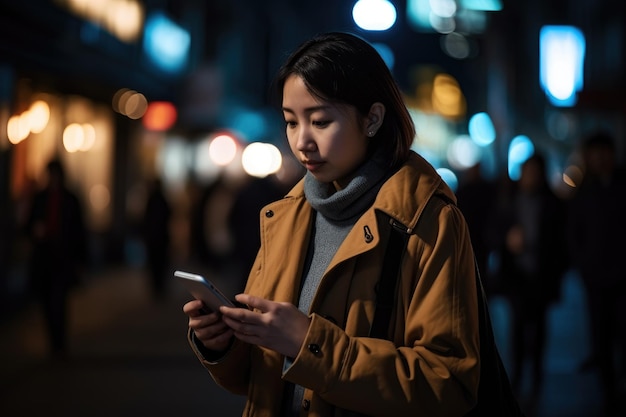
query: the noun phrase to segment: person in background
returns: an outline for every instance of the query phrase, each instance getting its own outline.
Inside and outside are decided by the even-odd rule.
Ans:
[[[562,279],[569,265],[567,256],[566,229],[566,212],[564,203],[554,193],[547,182],[546,161],[542,154],[536,153],[522,164],[520,179],[513,183],[508,204],[499,206],[496,222],[500,231],[499,236],[500,281],[504,286],[503,292],[509,301],[512,312],[512,351],[513,365],[511,377],[514,389],[520,392],[526,358],[530,359],[532,393],[535,397],[541,390],[544,377],[544,360],[547,337],[547,315],[549,307],[559,299]]]
[[[480,162],[467,169],[456,193],[459,207],[467,221],[478,266],[487,295],[491,297],[499,293],[500,289],[490,275],[489,262],[489,257],[492,249],[489,234],[496,204],[497,188],[496,183],[487,179],[481,172],[482,165]]]
[[[319,35],[300,46],[288,59],[278,74],[277,85],[291,151],[308,171],[284,198],[264,207],[261,212],[261,245],[243,293],[235,299],[249,308],[221,307],[219,311],[204,312],[202,302],[194,299],[182,306],[189,319],[189,342],[196,355],[221,387],[247,396],[244,416],[465,416],[478,406],[482,363],[478,311],[478,294],[474,260],[469,231],[451,190],[428,162],[410,149],[415,133],[413,122],[389,70],[374,48],[361,38],[343,32]],[[382,306],[377,304],[377,290],[382,292],[387,279],[398,280],[389,314],[382,327],[374,325]],[[388,247],[398,236],[401,246],[390,252],[403,255],[394,274],[384,268]],[[497,403],[497,395],[485,395],[484,401]],[[480,407],[475,415],[486,415]]]
[[[166,277],[168,273],[170,257],[170,246],[171,240],[170,231],[172,212],[169,202],[165,194],[162,181],[158,178],[154,178],[149,185],[148,195],[142,221],[142,231],[144,243],[146,250],[148,271],[150,278],[150,285],[153,295],[158,299],[162,298],[166,292]]]
[[[81,270],[87,259],[87,241],[82,206],[76,194],[68,188],[65,182],[65,170],[59,159],[53,159],[47,165],[47,184],[34,195],[30,213],[27,218],[26,229],[32,243],[32,252],[30,262],[31,281],[43,308],[43,313],[49,338],[50,353],[55,358],[65,358],[68,352],[68,295],[73,286],[79,282]]]
[[[264,206],[283,197],[288,190],[272,175],[261,178],[250,177],[246,180],[245,184],[238,189],[228,216],[228,226],[233,237],[232,262],[235,267],[234,277],[237,281],[237,288],[243,289],[249,271],[253,264],[260,245],[259,212]]]
[[[600,373],[608,415],[618,415],[618,399],[625,394],[619,391],[619,377],[625,384],[626,350],[626,275],[623,258],[626,253],[626,240],[623,235],[626,230],[626,174],[618,167],[614,139],[608,131],[597,131],[588,135],[581,144],[585,172],[584,179],[570,203],[569,228],[571,259],[584,284],[590,321],[591,355],[582,366],[583,370],[597,367]]]

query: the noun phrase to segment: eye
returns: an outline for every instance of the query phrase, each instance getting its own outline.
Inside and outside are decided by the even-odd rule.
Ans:
[[[330,122],[331,121],[323,120],[316,120],[318,121],[313,121],[312,124],[317,127],[326,127]]]
[[[295,127],[297,123],[294,121],[289,121],[287,120],[285,121],[286,127],[290,128],[294,128]]]

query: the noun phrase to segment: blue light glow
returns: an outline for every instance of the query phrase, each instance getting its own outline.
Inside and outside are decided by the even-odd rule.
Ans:
[[[144,43],[144,49],[147,55],[152,62],[161,69],[167,72],[174,73],[182,72],[187,64],[191,39],[190,34],[183,28],[179,26],[162,13],[157,12],[152,14],[147,18],[145,26]]]
[[[548,99],[553,105],[567,107],[575,105],[577,100],[577,92],[582,91],[585,50],[585,39],[583,34],[578,28],[571,26],[544,26],[540,32],[540,83]]]
[[[521,173],[521,166],[528,158],[534,154],[535,147],[531,139],[524,135],[520,135],[513,138],[509,146],[508,155],[508,169],[509,177],[513,180],[519,180]]]
[[[473,115],[469,121],[468,128],[469,134],[471,138],[477,145],[482,147],[487,146],[494,142],[496,135],[494,126],[492,121],[488,114],[484,112]]]
[[[407,0],[406,13],[408,22],[415,30],[425,32],[432,32],[433,30],[430,22],[431,8],[429,0]]]
[[[376,31],[382,31],[387,30],[395,24],[397,18],[397,14],[395,6],[387,0],[358,0],[354,6],[352,13],[354,21],[359,27],[365,30]]]
[[[481,11],[501,11],[503,6],[501,0],[461,0],[460,3],[461,7],[465,9]]]
[[[452,189],[453,192],[456,192],[458,188],[458,179],[454,172],[447,168],[438,168],[437,172],[451,189]]]

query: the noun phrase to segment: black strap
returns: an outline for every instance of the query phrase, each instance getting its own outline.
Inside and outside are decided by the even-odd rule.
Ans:
[[[480,342],[481,376],[478,391],[478,401],[475,407],[464,417],[479,417],[491,415],[502,417],[525,417],[521,409],[512,389],[495,341],[487,300],[481,280],[480,273],[476,260],[474,258],[476,287],[477,292]],[[370,331],[370,337],[389,339],[390,330],[389,325],[395,300],[396,288],[402,258],[408,239],[408,234],[392,226],[378,285],[377,302],[375,314]]]
[[[510,384],[506,369],[503,363],[497,347],[490,316],[487,298],[481,281],[480,272],[476,260],[474,260],[477,292],[480,342],[481,375],[478,393],[478,402],[474,409],[464,417],[499,416],[523,417],[524,413],[521,409]]]
[[[404,253],[408,235],[392,225],[378,285],[375,315],[374,316],[369,335],[371,337],[389,339],[389,325],[393,308],[395,301],[396,288],[402,257]]]

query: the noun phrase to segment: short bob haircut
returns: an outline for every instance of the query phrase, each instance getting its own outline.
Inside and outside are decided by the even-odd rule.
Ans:
[[[282,102],[283,90],[286,81],[292,74],[302,78],[309,91],[314,95],[325,101],[354,106],[361,115],[367,116],[372,105],[376,102],[382,103],[386,109],[383,123],[371,142],[370,153],[382,146],[390,167],[396,167],[407,160],[415,135],[415,126],[405,105],[403,97],[389,69],[377,51],[366,41],[352,34],[339,32],[332,32],[318,35],[307,41],[291,54],[278,72],[275,82],[279,102]]]

